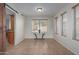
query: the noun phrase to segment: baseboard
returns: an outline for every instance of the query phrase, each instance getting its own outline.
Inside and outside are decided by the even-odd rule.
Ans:
[[[34,38],[23,38],[26,39],[36,39]],[[43,38],[46,39],[55,39],[53,38]],[[40,39],[39,37],[38,39]]]

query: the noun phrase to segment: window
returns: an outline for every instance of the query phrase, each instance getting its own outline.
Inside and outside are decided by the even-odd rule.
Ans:
[[[47,32],[48,20],[46,19],[33,19],[32,22],[32,32],[39,32],[40,29],[40,32]]]
[[[57,34],[60,35],[61,35],[61,21],[60,17],[57,17],[56,21],[58,22],[56,22],[57,26]]]
[[[55,32],[57,35],[57,16],[55,19],[55,25],[56,23],[55,28]]]
[[[79,5],[76,5],[74,9],[74,39],[79,40]]]
[[[40,23],[40,28],[41,32],[47,32],[47,20],[41,20]]]
[[[79,39],[79,6],[77,6],[76,9],[76,39]]]
[[[59,34],[59,18],[57,18],[56,22],[57,20],[57,34]]]
[[[33,20],[32,23],[32,32],[38,32],[39,28],[39,21],[37,20]]]
[[[62,15],[62,34],[63,36],[67,36],[67,22],[68,24],[67,20],[68,21],[67,17],[67,13],[65,11]]]

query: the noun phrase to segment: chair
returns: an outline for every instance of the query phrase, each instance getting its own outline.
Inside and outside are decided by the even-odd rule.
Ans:
[[[45,33],[42,33],[42,39],[44,39]]]
[[[36,33],[32,33],[35,35],[35,39],[37,39],[37,34]]]
[[[41,39],[44,39],[45,33],[42,33],[41,35]],[[35,37],[35,39],[39,39],[36,33],[33,33]],[[40,33],[39,32],[39,34],[40,34]]]

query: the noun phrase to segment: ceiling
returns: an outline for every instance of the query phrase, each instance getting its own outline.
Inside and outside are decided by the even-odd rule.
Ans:
[[[14,3],[14,4],[21,14],[25,15],[26,16],[53,16],[60,11],[60,10],[70,4],[68,3]],[[37,8],[43,8],[44,10],[44,11],[40,13],[36,12],[35,8],[36,9]]]

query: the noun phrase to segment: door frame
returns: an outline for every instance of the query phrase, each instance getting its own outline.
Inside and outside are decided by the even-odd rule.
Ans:
[[[6,14],[5,9],[6,11],[5,7],[5,3],[0,3],[0,20],[2,21],[1,25],[2,27],[1,28],[2,32],[2,36],[0,40],[2,42],[0,42],[1,44],[0,48],[1,46],[0,51],[1,52],[5,52],[6,48],[6,30],[5,17]]]

